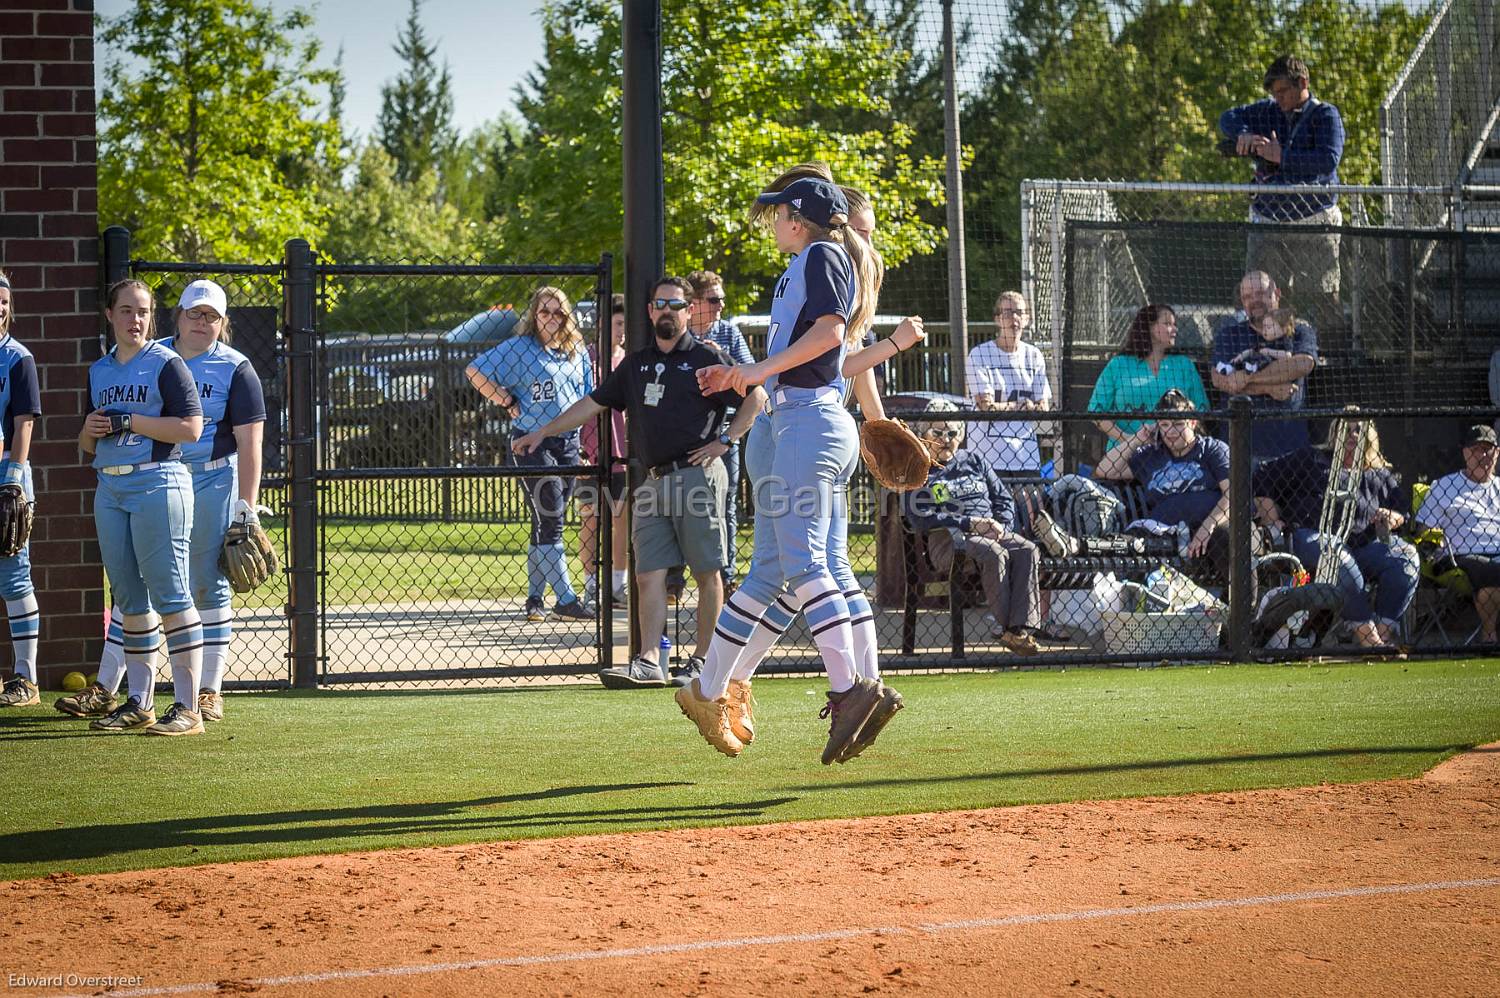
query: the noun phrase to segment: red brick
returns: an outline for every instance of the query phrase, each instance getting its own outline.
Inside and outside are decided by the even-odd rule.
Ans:
[[[44,279],[49,287],[67,286],[81,288],[94,288],[98,280],[97,268],[74,264],[66,266],[51,266],[46,268]]]
[[[40,340],[26,344],[32,352],[38,367],[53,364],[71,364],[80,362],[79,341],[59,340]],[[17,304],[25,307],[24,303],[18,300]]]
[[[40,234],[40,217],[34,214],[6,214],[0,213],[0,239],[7,238],[37,238]]]
[[[31,461],[33,465],[57,466],[77,463],[80,454],[75,441],[50,440],[52,441],[40,441],[34,444],[31,451]]]
[[[39,187],[39,167],[32,165],[14,165],[7,163],[0,163],[0,188],[21,187]]]
[[[37,88],[31,89],[13,88],[4,92],[4,105],[6,111],[63,112],[72,111],[74,106],[72,91],[53,88]]]
[[[32,63],[73,61],[75,39],[65,37],[61,38],[15,37],[5,37],[0,43],[0,57],[6,62],[14,62],[18,61]]]
[[[81,164],[97,162],[96,148],[96,140],[92,137],[75,139],[74,144],[73,162]]]
[[[4,192],[4,211],[9,212],[72,212],[75,200],[75,190],[71,188],[57,189],[13,189]],[[70,252],[66,258],[70,261],[76,259],[76,255]]]
[[[50,365],[39,370],[41,388],[49,392],[64,390],[83,391],[87,386],[87,370],[80,365]],[[44,411],[63,411],[44,407]]]
[[[42,439],[51,440],[75,439],[82,428],[83,418],[84,406],[80,405],[77,409],[65,414],[43,414],[38,431]],[[38,485],[38,489],[70,491],[76,490],[78,486],[51,483],[50,478]],[[44,476],[48,475],[52,469],[43,469]]]
[[[39,186],[48,188],[63,187],[97,187],[97,166],[93,164],[56,164],[30,169],[39,169],[39,180],[29,185],[16,184],[10,186]]]
[[[93,113],[49,113],[43,115],[41,124],[43,135],[59,137],[87,137],[91,139],[95,136],[96,120]]]
[[[45,517],[48,540],[54,540],[96,538],[95,522],[92,516],[75,515],[69,516],[49,516]],[[43,518],[38,517],[38,525]]]
[[[48,514],[92,515],[92,493],[86,493],[75,490],[69,491],[44,491],[48,468],[33,468],[33,475],[38,478],[38,505],[47,510]],[[75,422],[74,437],[81,424],[80,420]],[[81,452],[78,460],[82,459]]]
[[[54,488],[67,488],[78,489],[91,488],[97,484],[97,475],[92,468],[79,466],[74,468],[57,468],[49,469],[49,487]],[[76,418],[81,426],[81,420],[78,416]]]
[[[40,82],[42,86],[77,87],[89,87],[91,93],[94,82],[94,70],[92,64],[76,63],[49,63],[41,66],[41,77]]]
[[[7,261],[42,262],[70,262],[76,259],[75,249],[65,240],[36,239],[32,240],[13,239],[6,242],[4,250]],[[5,211],[46,210],[28,207],[29,199],[23,198],[20,204],[13,203],[12,199],[16,194],[35,196],[41,193],[36,191],[7,191],[5,198]],[[67,207],[71,208],[71,192],[67,192],[70,198]]]
[[[10,261],[5,261],[5,268],[9,276],[10,283],[14,289],[36,288],[42,286],[43,272],[42,268],[38,266],[21,266],[15,265]]]
[[[91,63],[94,58],[94,48],[92,34],[85,37],[75,37],[72,44],[73,61],[83,63]]]
[[[28,12],[5,12],[0,14],[0,36],[28,36],[33,34],[35,30],[35,14]]]
[[[5,139],[3,149],[3,157],[7,162],[62,163],[75,163],[75,141],[64,139]],[[90,156],[87,161],[92,162],[94,157]]]
[[[76,37],[88,35],[92,37],[92,17],[85,13],[49,13],[38,16],[37,21],[36,34],[42,36],[52,36],[63,35]]]
[[[20,62],[12,61],[8,56],[0,60],[0,87],[21,86],[35,86],[37,78],[36,66],[29,61]]]
[[[42,132],[39,117],[36,113],[10,113],[0,115],[0,133],[10,137],[21,138],[34,138]]]
[[[25,6],[32,10],[40,12],[45,11],[92,10],[92,7],[86,7],[79,6],[69,0],[25,0]]]
[[[87,612],[85,606],[84,591],[75,589],[67,589],[50,592],[44,597],[43,615],[48,617],[75,616],[81,616]],[[102,624],[102,614],[100,620]]]
[[[82,545],[78,539],[66,540],[40,541],[33,539],[30,545],[31,558],[35,563],[52,565],[71,564],[79,564]]]
[[[77,245],[77,260],[81,263],[97,263],[99,259],[99,240],[96,235],[88,238],[80,239]],[[96,207],[95,203],[97,195],[95,190],[78,190],[76,201],[78,210],[92,212]],[[88,286],[96,286],[92,281]]]
[[[102,588],[89,589],[81,592],[82,597],[83,611],[101,618],[102,625],[102,615],[107,609]],[[93,652],[91,661],[98,661],[102,650],[103,638],[99,639],[99,647]]]
[[[18,298],[17,305],[30,314],[71,313],[77,311],[76,291],[72,289],[47,289],[28,292],[23,300]]]
[[[96,96],[91,84],[88,88],[75,90],[73,109],[76,112],[93,114],[96,110]]]
[[[83,236],[94,237],[97,233],[97,217],[92,214],[49,214],[42,217],[42,236],[49,237]]]

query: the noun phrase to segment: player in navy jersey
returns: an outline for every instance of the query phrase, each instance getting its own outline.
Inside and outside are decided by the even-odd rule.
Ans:
[[[764,381],[771,399],[774,452],[769,487],[761,490],[772,518],[782,571],[790,594],[782,598],[791,612],[804,611],[828,673],[830,688],[824,714],[831,718],[829,739],[822,756],[825,765],[841,758],[882,700],[880,683],[860,675],[854,654],[850,610],[830,567],[829,549],[837,518],[848,513],[836,502],[857,461],[856,425],[842,405],[846,383],[841,369],[850,343],[871,323],[878,291],[878,261],[863,235],[847,227],[849,207],[843,192],[826,180],[806,178],[760,196],[756,204],[776,207],[773,225],[778,248],[795,257],[775,286],[766,359],[753,365],[709,368],[699,374],[704,391],[745,390]],[[743,742],[726,729],[727,701],[706,698],[697,680],[677,694],[678,703],[717,749],[736,755]],[[759,620],[767,606],[736,594],[734,601],[749,621]]]
[[[139,731],[161,735],[202,734],[203,722],[196,708],[202,667],[203,629],[190,592],[189,552],[194,503],[191,475],[182,460],[182,448],[199,439],[204,422],[197,389],[182,358],[151,338],[154,307],[150,288],[136,279],[116,281],[107,292],[107,314],[116,346],[89,369],[90,411],[78,439],[99,475],[94,510],[99,543],[113,597],[123,613],[129,696],[125,703],[90,727],[105,732]],[[158,722],[153,708],[154,678],[150,663],[157,644],[153,607],[161,616],[175,688],[175,701]]]
[[[29,455],[35,418],[41,414],[38,384],[34,360],[30,352],[10,335],[13,313],[10,282],[0,270],[0,435],[3,439],[4,454],[0,454],[0,482],[21,485],[28,500],[34,500]],[[14,654],[14,675],[0,687],[0,706],[27,706],[39,703],[36,660],[39,630],[39,610],[31,580],[29,544],[12,557],[0,558],[0,596],[4,597]]]
[[[795,615],[783,591],[783,575],[769,506],[761,492],[762,484],[775,485],[771,473],[774,450],[770,415],[761,414],[745,441],[746,470],[757,498],[754,554],[739,597],[729,599],[719,619],[703,672],[700,690],[707,699],[727,698],[729,727],[743,744],[754,738],[750,690],[753,674]],[[855,665],[860,676],[879,683],[878,640],[871,606],[849,563],[847,543],[847,492],[838,493],[840,515],[833,517],[828,546],[829,567],[849,607]],[[925,338],[921,317],[905,318],[885,341],[873,342],[847,355],[842,370],[866,420],[886,417],[872,369]],[[846,761],[864,750],[904,702],[896,690],[882,685],[882,702],[840,761]],[[876,223],[873,204],[856,188],[840,187],[849,206],[849,226],[870,242]],[[810,163],[791,168],[767,188],[777,192],[796,180],[806,178],[832,180],[827,164]],[[878,288],[884,261],[871,249]],[[752,221],[775,212],[773,207],[752,212]]]
[[[534,293],[514,335],[473,360],[466,372],[472,384],[484,397],[506,409],[512,418],[512,439],[539,429],[589,393],[593,387],[587,354],[566,293],[555,287],[542,287]],[[527,565],[528,591],[525,614],[529,621],[544,621],[546,588],[550,583],[557,601],[551,612],[562,619],[593,620],[571,586],[563,543],[563,519],[574,481],[572,476],[522,479],[532,519]],[[575,430],[544,440],[540,447],[512,458],[521,465],[567,467],[579,465],[579,433]]]

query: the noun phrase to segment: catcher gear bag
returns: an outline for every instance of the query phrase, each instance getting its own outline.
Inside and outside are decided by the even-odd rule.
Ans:
[[[237,504],[233,519],[226,533],[219,561],[220,568],[236,593],[248,593],[265,583],[270,576],[280,570],[274,547],[258,521],[257,510],[250,508],[249,504],[241,500]]]
[[[1124,507],[1122,502],[1090,480],[1077,475],[1064,475],[1051,485],[1051,499],[1054,517],[1058,525],[1073,538],[1095,538],[1122,533],[1124,526]]]
[[[914,490],[926,484],[930,469],[938,465],[932,458],[926,444],[899,419],[869,420],[862,425],[860,437],[861,455],[872,476],[887,489],[899,492]]]
[[[26,497],[21,485],[13,483],[0,484],[0,557],[15,557],[27,543],[32,532],[34,513],[33,505]]]

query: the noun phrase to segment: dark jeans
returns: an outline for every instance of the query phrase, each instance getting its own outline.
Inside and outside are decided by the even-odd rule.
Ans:
[[[575,481],[574,477],[570,474],[564,477],[526,478],[521,480],[531,515],[531,544],[539,547],[562,544],[564,515]],[[568,467],[579,465],[578,433],[574,432],[563,436],[546,437],[536,449],[522,457],[507,448],[515,465],[525,467],[545,466]]]
[[[725,527],[725,568],[722,574],[726,582],[738,577],[737,562],[737,512],[742,462],[740,442],[735,442],[722,457],[728,477],[724,517]]]

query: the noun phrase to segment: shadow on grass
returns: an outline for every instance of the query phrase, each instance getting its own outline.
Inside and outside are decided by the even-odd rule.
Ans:
[[[27,865],[104,857],[141,850],[196,848],[199,852],[238,845],[272,843],[290,843],[377,836],[412,836],[463,831],[520,830],[558,826],[579,831],[599,826],[648,824],[657,826],[718,820],[737,821],[763,816],[770,810],[796,801],[795,797],[697,804],[673,804],[496,814],[485,810],[509,805],[583,795],[690,787],[693,783],[679,781],[562,787],[529,793],[456,801],[288,811],[241,815],[210,815],[154,821],[58,828],[0,835],[0,856],[15,857]]]
[[[1438,746],[1391,746],[1308,750],[1291,752],[1204,756],[1091,765],[988,771],[990,772],[903,778],[852,780],[846,782],[797,785],[782,788],[788,791],[825,791],[829,789],[849,789],[946,784],[1046,777],[1058,777],[1139,771],[1161,771],[1204,766],[1269,762],[1368,755],[1437,754],[1451,753],[1470,749],[1470,745],[1442,745]]]

